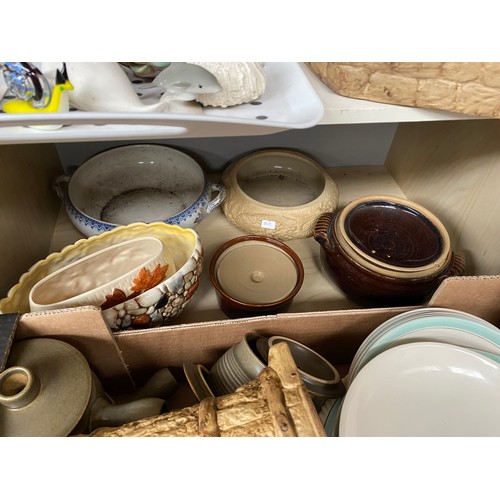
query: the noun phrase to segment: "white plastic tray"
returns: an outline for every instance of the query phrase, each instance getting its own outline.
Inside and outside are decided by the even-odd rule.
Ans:
[[[12,114],[0,113],[0,144],[13,143],[72,142],[108,140],[179,137],[202,137],[270,134],[288,129],[308,128],[318,124],[323,117],[324,109],[322,102],[298,63],[292,62],[265,62],[263,66],[267,76],[265,93],[255,102],[226,108],[203,108],[200,114],[150,113],[108,113],[75,111],[53,114]],[[138,88],[142,83],[136,83],[136,89],[145,104],[151,102],[155,96],[151,93]],[[66,126],[56,130],[44,130],[28,128],[27,125],[46,125],[61,124]]]

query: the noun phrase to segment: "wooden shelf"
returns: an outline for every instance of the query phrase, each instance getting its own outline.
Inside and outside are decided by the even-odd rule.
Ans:
[[[301,257],[305,272],[305,277],[303,285],[293,302],[288,312],[304,312],[343,309],[352,309],[360,307],[345,296],[337,287],[323,268],[319,243],[312,237],[300,239],[289,240],[285,242]],[[219,308],[215,291],[211,283],[208,272],[209,263],[217,248],[226,241],[241,235],[246,234],[227,220],[219,206],[195,228],[200,236],[205,253],[204,269],[198,290],[185,310],[173,323],[177,324],[228,319]],[[385,194],[405,198],[404,194],[384,166],[361,166],[359,167],[339,167],[327,169],[339,188],[340,195],[339,206],[343,206],[352,199],[371,194]],[[50,252],[60,251],[66,245],[73,243],[84,236],[74,228],[62,207],[51,244]],[[213,181],[218,180],[214,174]]]

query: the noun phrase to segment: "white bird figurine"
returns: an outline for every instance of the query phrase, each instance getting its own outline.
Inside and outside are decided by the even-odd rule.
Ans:
[[[82,111],[105,112],[165,112],[173,101],[180,101],[193,100],[201,93],[208,93],[220,90],[216,78],[203,68],[185,63],[172,63],[155,78],[158,84],[153,86],[162,87],[165,91],[155,104],[143,104],[126,73],[119,63],[109,62],[66,62],[67,71],[74,88],[70,96],[70,106]],[[60,67],[61,63],[45,63],[41,64],[41,70],[50,82],[54,79],[56,70]],[[198,70],[194,71],[189,66],[194,66]]]
[[[110,62],[66,62],[67,72],[74,89],[70,96],[70,106],[82,111],[105,112],[162,112],[168,103],[160,102],[148,105],[142,103],[125,72],[118,63]],[[55,72],[61,63],[54,63],[43,62],[40,69],[50,82],[55,76]]]

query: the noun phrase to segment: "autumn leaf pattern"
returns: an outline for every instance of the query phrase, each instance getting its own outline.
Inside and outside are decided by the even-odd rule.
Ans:
[[[113,307],[134,297],[135,297],[156,286],[160,283],[165,280],[169,264],[162,266],[158,263],[152,271],[147,270],[144,266],[133,280],[133,284],[130,289],[132,293],[127,296],[123,290],[116,288],[113,291],[112,295],[106,295],[106,300],[99,306],[104,310]]]
[[[160,283],[165,279],[169,264],[162,266],[158,263],[155,268],[151,272],[143,267],[139,272],[136,278],[133,279],[133,284],[130,291],[142,293],[154,287]]]
[[[106,300],[100,306],[103,310],[107,309],[125,301],[127,297],[124,291],[120,289],[116,288],[112,291],[114,292],[110,295],[106,295]]]

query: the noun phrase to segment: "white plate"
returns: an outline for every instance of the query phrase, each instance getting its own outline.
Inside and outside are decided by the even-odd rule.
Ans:
[[[361,345],[356,353],[350,367],[348,378],[350,384],[364,365],[383,350],[403,342],[416,341],[434,341],[448,343],[484,351],[494,357],[500,355],[500,330],[485,320],[470,314],[455,310],[443,308],[427,308],[403,313],[388,320],[374,330]]]
[[[464,318],[484,325],[489,327],[493,325],[478,317],[458,310],[446,308],[424,308],[405,312],[391,318],[380,325],[370,333],[370,334],[363,342],[358,349],[350,366],[355,365],[369,347],[373,343],[379,338],[383,336],[389,330],[397,327],[402,324],[410,321],[427,317],[443,317]]]
[[[340,437],[351,436],[500,436],[500,365],[474,351],[453,345],[430,342],[419,342],[395,347],[383,352],[366,364],[353,381],[344,398],[339,423],[339,433]]]

